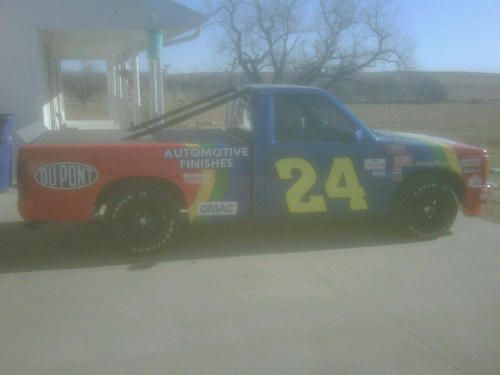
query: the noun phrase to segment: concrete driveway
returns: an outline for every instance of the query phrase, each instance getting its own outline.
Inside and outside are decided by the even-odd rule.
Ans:
[[[150,259],[131,258],[111,251],[98,228],[89,226],[48,226],[36,231],[28,231],[18,221],[14,207],[14,194],[0,196],[0,374],[354,374],[439,374],[500,374],[500,226],[478,219],[459,218],[452,235],[430,242],[399,242],[374,226],[368,226],[361,231],[351,225],[261,226],[250,230],[244,226],[203,228],[192,231],[170,254]]]

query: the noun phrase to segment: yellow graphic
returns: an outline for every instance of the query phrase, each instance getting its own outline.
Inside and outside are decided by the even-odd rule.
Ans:
[[[462,170],[457,155],[455,151],[451,146],[447,145],[443,145],[443,148],[450,167],[452,170],[460,176],[462,175]]]
[[[365,192],[363,188],[359,183],[353,164],[350,158],[338,158],[333,160],[331,170],[325,186],[326,193],[329,198],[348,198],[350,201],[350,210],[367,210],[368,208],[365,198]],[[341,185],[342,177],[345,183],[342,187]]]
[[[293,171],[296,170],[300,173],[298,180],[290,187],[286,193],[286,202],[290,213],[317,213],[326,212],[326,198],[322,195],[310,195],[306,200],[305,198],[308,193],[315,185],[317,181],[317,175],[312,165],[304,159],[294,158],[288,158],[277,161],[275,165],[278,176],[281,180],[289,180],[293,178]],[[350,210],[367,210],[368,208],[365,197],[365,192],[363,188],[359,183],[351,158],[338,158],[333,160],[329,176],[325,185],[326,194],[328,198],[345,198],[350,200]]]
[[[203,176],[203,182],[199,190],[195,199],[192,203],[188,210],[189,221],[195,220],[198,215],[198,208],[201,203],[208,202],[211,196],[215,186],[216,178],[216,170],[202,170],[201,172]],[[184,147],[195,148],[201,148],[201,145],[197,144],[185,144]]]
[[[215,186],[216,178],[216,170],[203,170],[203,182],[201,186],[195,199],[191,205],[188,210],[189,220],[192,221],[197,218],[198,212],[198,208],[201,203],[208,202],[213,191]]]
[[[321,212],[326,212],[326,206],[324,197],[320,195],[311,195],[308,200],[303,200],[303,198],[312,188],[316,184],[317,176],[315,171],[311,164],[302,159],[291,158],[278,161],[275,165],[279,178],[283,180],[293,179],[292,170],[299,170],[300,176],[296,183],[286,192],[286,200],[290,213],[296,213]]]
[[[431,144],[443,149],[449,166],[454,172],[461,176],[463,173],[456,152],[452,146],[443,142],[437,140],[430,136],[418,134],[412,134],[415,138],[420,139]]]

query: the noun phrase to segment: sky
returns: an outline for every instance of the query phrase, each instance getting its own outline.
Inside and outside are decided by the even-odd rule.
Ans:
[[[417,70],[434,71],[466,71],[500,73],[500,0],[394,0],[399,10],[399,21],[401,29],[410,35],[415,42],[414,65]],[[169,72],[174,73],[217,70],[222,68],[222,64],[217,58],[213,33],[209,30],[202,30],[200,37],[194,41],[164,49],[164,62],[169,65]],[[199,11],[203,12],[205,0],[177,0],[177,2]]]

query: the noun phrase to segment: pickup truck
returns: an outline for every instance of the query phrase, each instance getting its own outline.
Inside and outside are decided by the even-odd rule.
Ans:
[[[131,131],[119,130],[88,131],[75,129],[48,132],[32,143],[21,147],[18,158],[18,208],[23,218],[30,222],[90,222],[99,217],[115,237],[117,245],[134,253],[149,253],[168,248],[183,223],[209,223],[243,219],[264,220],[371,217],[390,218],[396,227],[411,235],[426,239],[438,237],[449,230],[461,206],[465,215],[477,216],[489,193],[487,152],[482,149],[440,138],[423,135],[371,130],[331,94],[319,88],[278,85],[248,85],[221,93],[135,127]],[[227,104],[226,128],[174,128],[170,127],[222,104]]]

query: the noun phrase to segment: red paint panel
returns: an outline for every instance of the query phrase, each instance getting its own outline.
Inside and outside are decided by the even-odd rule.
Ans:
[[[182,174],[176,160],[164,160],[164,153],[168,148],[185,147],[178,144],[156,144],[82,145],[30,145],[22,148],[20,157],[28,162],[26,174],[27,178],[28,194],[26,198],[19,201],[19,210],[25,220],[72,221],[91,221],[95,203],[100,192],[110,183],[127,178],[141,177],[158,178],[176,184],[184,194],[188,206],[195,199],[199,186],[185,183],[182,178]],[[80,189],[64,190],[45,187],[36,182],[34,176],[37,170],[44,165],[62,162],[82,163],[93,167],[99,172],[99,179],[91,185]]]

